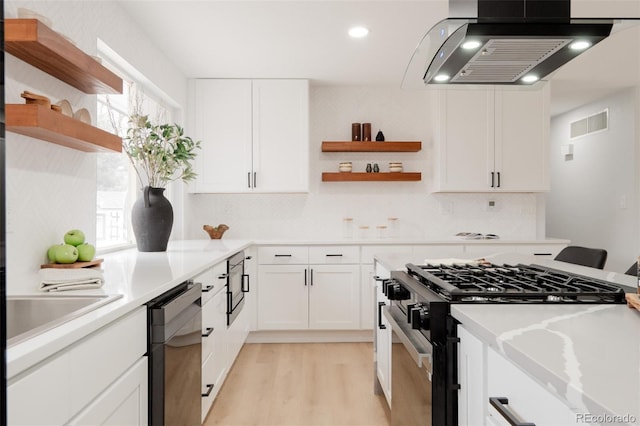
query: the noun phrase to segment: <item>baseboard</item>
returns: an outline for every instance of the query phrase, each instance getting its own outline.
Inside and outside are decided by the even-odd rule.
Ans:
[[[294,330],[286,331],[276,330],[274,331],[253,331],[249,333],[246,343],[318,343],[341,342],[373,342],[373,330]]]

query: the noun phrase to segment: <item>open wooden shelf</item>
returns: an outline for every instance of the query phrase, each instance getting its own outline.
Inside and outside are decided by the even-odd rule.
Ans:
[[[377,173],[359,172],[322,172],[322,181],[329,182],[352,181],[421,181],[421,172],[403,172],[399,173],[395,172],[381,172]]]
[[[4,26],[4,45],[7,52],[78,89],[89,94],[106,93],[122,93],[123,87],[122,79],[67,40],[61,35],[36,19],[6,19]]]
[[[421,141],[369,141],[365,142],[347,141],[322,141],[322,152],[417,152],[421,150]]]
[[[54,111],[44,106],[33,104],[9,104],[5,106],[6,130],[32,137],[82,151],[89,152],[122,152],[122,139],[118,136]]]

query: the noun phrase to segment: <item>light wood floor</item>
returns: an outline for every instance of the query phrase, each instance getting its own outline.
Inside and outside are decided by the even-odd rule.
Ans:
[[[205,421],[204,426],[222,425],[229,426],[251,425],[304,426],[326,425],[363,426],[389,425],[389,414],[384,397],[373,394],[373,356],[371,343],[294,343],[290,344],[245,344],[217,397]]]

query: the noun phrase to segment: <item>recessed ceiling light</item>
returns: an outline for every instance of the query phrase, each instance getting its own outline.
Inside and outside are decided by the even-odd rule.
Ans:
[[[538,76],[534,75],[527,75],[522,78],[522,81],[528,83],[532,83],[538,80],[539,78]]]
[[[362,38],[368,35],[369,31],[367,28],[363,27],[354,27],[350,29],[348,33],[351,37],[356,38]]]
[[[468,50],[477,49],[481,44],[479,41],[475,40],[470,40],[465,42],[460,46],[464,49]]]
[[[434,77],[434,80],[438,82],[442,82],[446,81],[450,79],[450,76],[445,74],[439,74]]]
[[[572,50],[582,50],[586,49],[591,46],[591,43],[587,41],[581,40],[577,41],[576,41],[569,46]]]

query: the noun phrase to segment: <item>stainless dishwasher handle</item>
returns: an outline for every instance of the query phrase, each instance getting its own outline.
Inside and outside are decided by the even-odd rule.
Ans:
[[[505,420],[512,426],[535,426],[535,423],[527,422],[521,422],[508,406],[508,398],[504,397],[490,397],[489,400],[490,403]]]
[[[423,365],[429,374],[429,378],[431,379],[433,365],[432,362],[433,346],[424,338],[424,342],[412,335],[416,333],[406,321],[404,315],[400,312],[395,314],[391,309],[400,310],[392,306],[383,308],[383,314],[402,343],[405,347],[412,358],[421,369]]]

